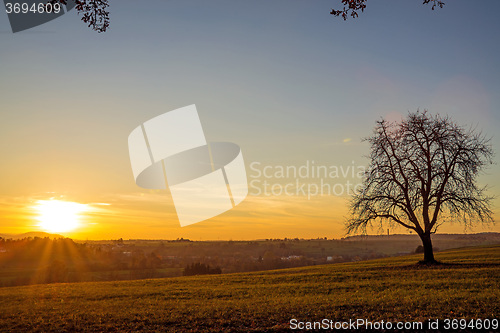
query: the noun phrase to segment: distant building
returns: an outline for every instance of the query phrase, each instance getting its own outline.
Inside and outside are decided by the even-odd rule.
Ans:
[[[281,257],[281,260],[297,260],[301,258],[301,256],[293,255],[291,255],[287,257]]]

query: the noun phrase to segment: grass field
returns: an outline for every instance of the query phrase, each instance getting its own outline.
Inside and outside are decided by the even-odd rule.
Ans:
[[[38,285],[0,288],[0,331],[30,331],[164,331],[209,332],[288,331],[293,317],[299,321],[320,321],[325,318],[335,321],[346,321],[364,318],[373,321],[424,321],[428,319],[483,319],[500,318],[500,246],[457,249],[437,253],[436,258],[447,264],[436,267],[414,265],[422,255],[382,259],[363,262],[328,265],[262,272],[133,281]]]

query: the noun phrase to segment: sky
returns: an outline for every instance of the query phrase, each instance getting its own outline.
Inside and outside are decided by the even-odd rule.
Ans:
[[[395,121],[418,109],[450,116],[459,123],[474,127],[490,138],[496,152],[500,144],[496,129],[500,126],[500,22],[497,17],[500,1],[481,0],[481,5],[464,0],[446,1],[444,8],[434,10],[418,1],[368,1],[366,10],[356,19],[342,20],[329,14],[332,7],[339,7],[340,1],[139,1],[111,1],[109,31],[99,34],[86,27],[74,10],[44,25],[13,34],[6,14],[0,13],[0,234],[41,230],[37,205],[46,200],[60,200],[86,204],[77,228],[62,235],[82,239],[188,238],[192,240],[343,237],[348,200],[347,185],[361,182],[355,171],[368,165],[369,145],[361,139],[369,136],[380,117]],[[168,191],[142,189],[134,183],[126,140],[133,129],[159,114],[195,103],[208,141],[232,141],[241,147],[249,183],[249,195],[241,204],[215,218],[181,228]],[[311,169],[316,166],[324,166],[338,173],[327,177],[281,177],[279,168]],[[491,187],[489,194],[500,194],[498,156],[478,181]],[[479,226],[465,230],[459,223],[444,224],[440,232],[500,232],[499,226]],[[287,195],[278,191],[288,184],[294,189],[303,185],[311,190]],[[335,193],[314,193],[322,180],[336,189]],[[495,199],[493,209],[498,219],[499,199]],[[393,232],[408,233],[397,227]]]

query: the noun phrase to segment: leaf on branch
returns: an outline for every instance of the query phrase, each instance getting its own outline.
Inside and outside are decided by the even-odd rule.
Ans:
[[[339,17],[337,16],[342,16],[343,20],[347,20],[348,16],[354,17],[352,18],[358,17],[358,15],[357,11],[361,10],[362,13],[366,7],[366,4],[365,4],[367,0],[342,0],[343,5],[344,3],[344,8],[341,10],[336,10],[332,9],[330,13],[330,14]]]
[[[367,0],[341,0],[341,2],[344,6],[342,10],[338,10],[332,9],[330,14],[337,17],[341,16],[346,21],[349,15],[353,18],[359,17],[358,12],[359,11],[363,12],[366,7]],[[432,9],[433,11],[436,7],[443,8],[444,4],[444,1],[436,0],[423,0],[423,4],[432,3]]]
[[[442,1],[438,0],[423,0],[423,4],[433,3],[431,8],[433,11],[436,7],[443,8],[443,6],[446,4]]]
[[[88,26],[99,33],[106,31],[110,24],[109,13],[106,9],[109,5],[108,0],[75,0],[77,13],[82,14],[82,21],[88,24]],[[53,5],[57,3],[65,5],[67,4],[67,0],[50,0],[47,2]]]

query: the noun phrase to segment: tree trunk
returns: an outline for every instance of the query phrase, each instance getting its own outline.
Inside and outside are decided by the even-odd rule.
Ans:
[[[432,244],[431,237],[430,233],[421,233],[423,234],[419,234],[420,238],[421,238],[424,250],[424,260],[421,262],[427,264],[432,264],[437,262],[434,257]]]

